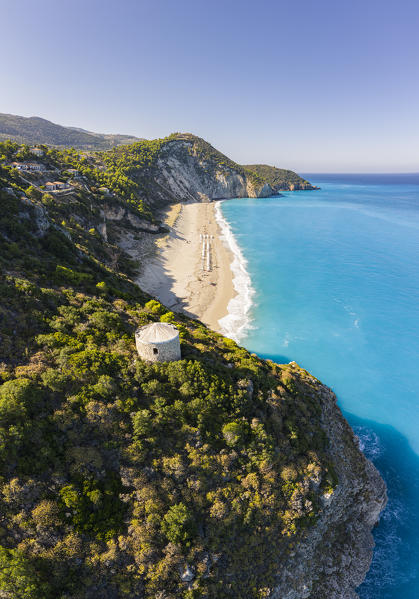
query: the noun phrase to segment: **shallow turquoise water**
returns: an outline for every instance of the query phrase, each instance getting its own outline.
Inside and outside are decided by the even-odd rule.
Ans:
[[[376,464],[388,484],[389,503],[375,532],[376,550],[371,570],[359,591],[361,599],[419,599],[419,408],[419,176],[345,176],[311,176],[309,180],[321,186],[321,191],[285,193],[279,198],[231,200],[222,204],[222,213],[229,223],[245,257],[254,292],[251,313],[252,327],[240,341],[250,350],[280,362],[296,361],[336,391],[342,409],[359,436],[365,452]]]

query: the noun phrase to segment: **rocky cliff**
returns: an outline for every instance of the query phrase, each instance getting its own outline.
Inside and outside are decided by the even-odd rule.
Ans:
[[[274,191],[270,185],[226,158],[218,161],[215,151],[205,154],[202,150],[202,139],[198,142],[191,137],[175,139],[166,144],[162,150],[157,161],[156,175],[155,182],[160,186],[163,193],[168,193],[179,201],[186,199],[202,201],[240,197],[266,197],[273,195]]]
[[[141,198],[141,202],[152,210],[157,206],[175,202],[188,201],[206,201],[242,197],[267,197],[277,193],[265,178],[231,160],[202,139],[190,134],[174,134],[166,138],[119,147],[108,152],[99,154],[105,171],[101,176],[111,190],[115,190],[120,183],[120,174],[123,173],[133,192]],[[117,185],[113,184],[116,178]]]
[[[276,589],[269,595],[269,599],[357,599],[355,590],[363,581],[371,563],[374,545],[372,529],[378,521],[387,501],[385,484],[375,467],[359,450],[358,441],[336,404],[336,397],[332,392],[298,367],[295,363],[291,363],[293,370],[312,382],[316,388],[316,396],[321,406],[321,424],[329,440],[329,453],[338,483],[332,494],[323,494],[322,503],[322,512],[316,524],[281,562]]]

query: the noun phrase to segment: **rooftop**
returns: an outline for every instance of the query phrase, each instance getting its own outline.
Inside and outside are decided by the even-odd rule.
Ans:
[[[167,323],[156,322],[145,326],[137,330],[136,334],[141,341],[150,343],[157,342],[162,342],[171,340],[177,337],[178,331],[176,327],[172,325]]]

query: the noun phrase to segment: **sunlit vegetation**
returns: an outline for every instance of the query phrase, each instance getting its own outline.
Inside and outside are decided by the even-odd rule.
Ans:
[[[263,180],[270,184],[272,188],[277,191],[290,189],[290,185],[294,185],[297,189],[303,186],[307,186],[311,187],[310,183],[293,171],[262,164],[257,164],[253,165],[246,165],[245,168],[254,173]]]
[[[320,495],[337,484],[327,453],[327,440],[319,424],[318,382],[294,365],[279,366],[261,359],[195,321],[170,311],[146,295],[130,279],[130,262],[124,256],[112,263],[112,245],[89,232],[101,199],[93,192],[81,191],[70,206],[55,199],[45,204],[45,196],[33,198],[15,170],[0,165],[0,513],[0,589],[5,597],[16,599],[141,598],[145,599],[262,597],[273,584],[281,559],[315,521],[320,511]],[[133,335],[136,327],[158,320],[174,323],[181,331],[182,361],[150,364],[138,359]],[[83,169],[83,160],[76,153],[46,149],[48,161]],[[106,163],[113,174],[125,170],[125,158],[117,148]],[[151,169],[159,144],[134,150]],[[17,146],[0,143],[0,156],[13,156]],[[187,565],[193,571],[193,582],[183,582],[181,576]],[[89,173],[94,167],[87,160],[86,175],[91,180],[102,175]],[[40,215],[51,224],[43,231],[36,220]]]
[[[72,147],[87,150],[102,150],[111,148],[122,143],[127,144],[138,140],[134,137],[125,135],[103,134],[92,133],[79,129],[58,125],[47,120],[37,117],[29,117],[29,118],[13,115],[0,113],[0,140],[12,139],[20,143],[33,144],[50,144],[55,146]]]

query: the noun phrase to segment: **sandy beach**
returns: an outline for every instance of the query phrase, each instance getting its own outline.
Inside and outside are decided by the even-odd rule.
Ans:
[[[221,238],[221,231],[215,216],[215,203],[195,203],[174,204],[165,214],[164,220],[171,232],[153,242],[154,247],[144,265],[137,281],[144,290],[157,298],[166,306],[175,311],[182,311],[193,317],[197,318],[213,329],[222,332],[219,320],[227,315],[227,308],[230,301],[236,294],[233,285],[233,276],[230,266],[233,260],[233,255]]]

